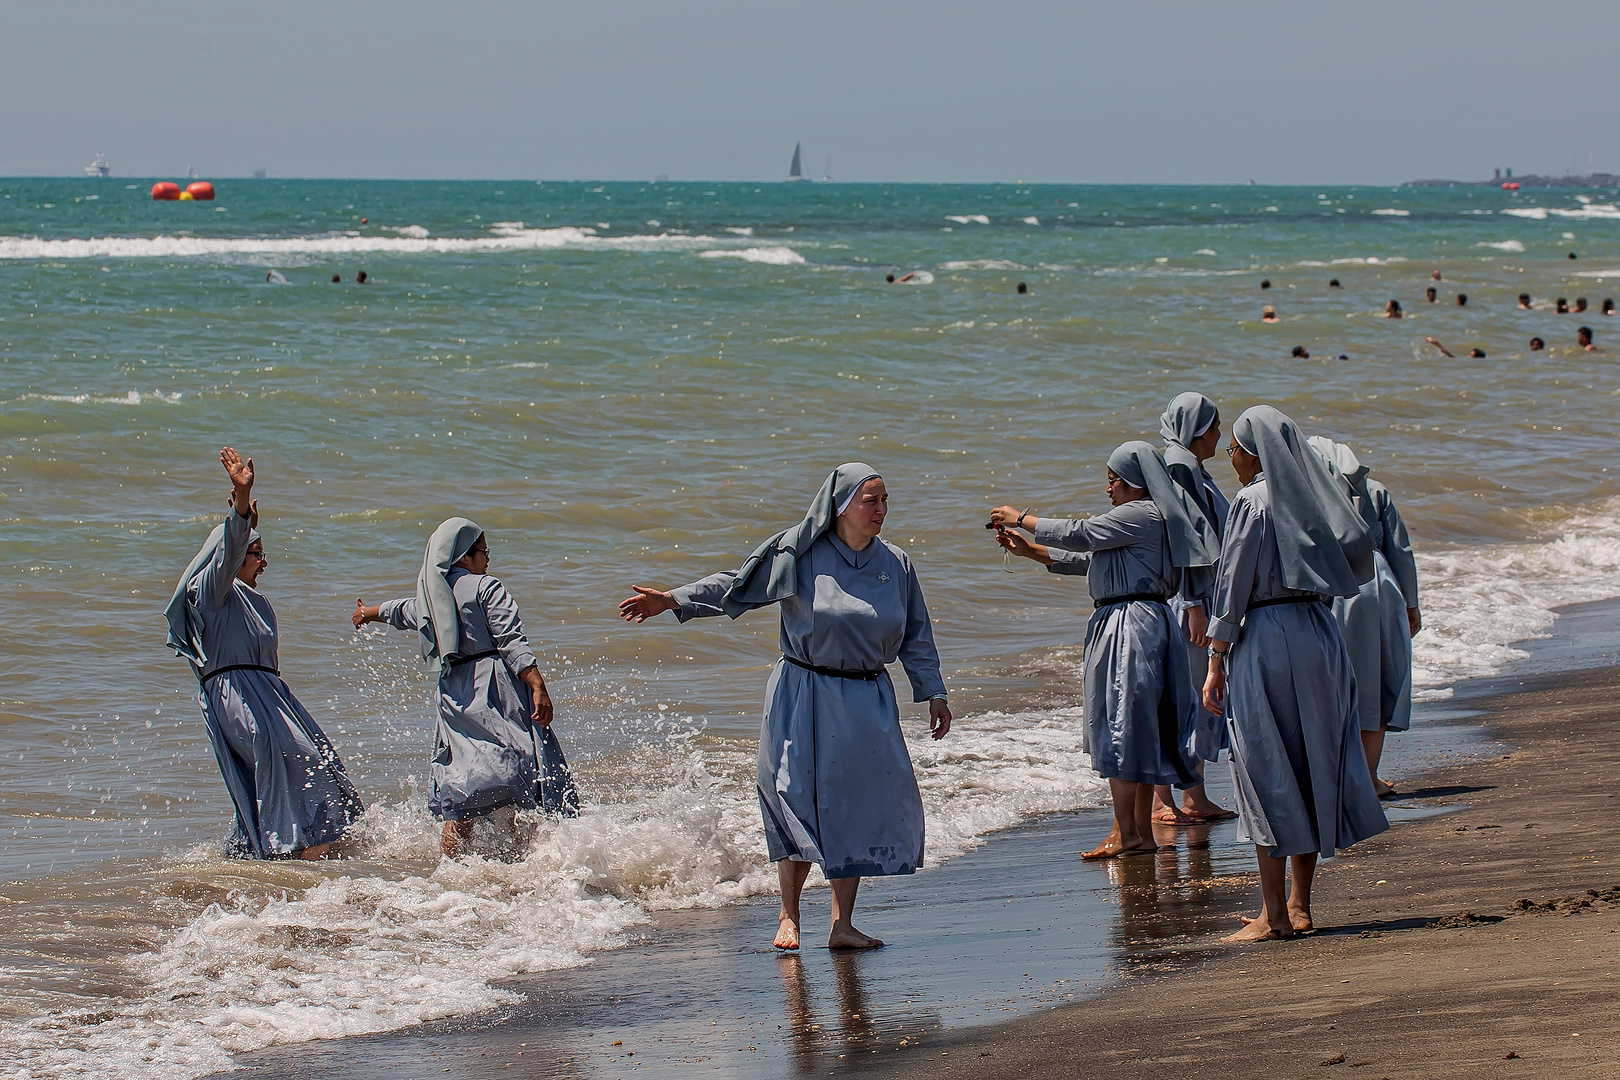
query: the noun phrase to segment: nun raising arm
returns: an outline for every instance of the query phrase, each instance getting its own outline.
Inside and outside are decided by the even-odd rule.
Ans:
[[[767,684],[757,768],[757,791],[770,859],[778,864],[781,904],[775,947],[790,950],[799,947],[800,895],[811,864],[820,864],[832,890],[830,948],[870,948],[884,944],[853,927],[852,914],[861,877],[911,874],[923,863],[924,811],[902,732],[895,693],[885,665],[899,660],[907,673],[916,702],[929,701],[933,738],[944,738],[952,723],[927,609],[914,569],[905,553],[878,537],[889,507],[886,486],[876,471],[863,463],[846,463],[826,478],[801,523],[770,538],[736,571],[724,571],[667,592],[640,586],[619,604],[620,615],[635,624],[669,610],[680,620],[742,613],[776,603],[781,614],[781,653]]]
[[[1231,503],[1212,600],[1211,657],[1204,693],[1206,707],[1228,716],[1234,790],[1239,808],[1239,837],[1255,844],[1262,889],[1261,913],[1229,942],[1284,937],[1313,928],[1310,891],[1317,860],[1387,829],[1360,747],[1356,680],[1340,630],[1326,599],[1353,596],[1373,572],[1370,535],[1347,495],[1307,445],[1294,422],[1271,406],[1256,406],[1237,418],[1228,452],[1243,489]]]
[[[998,541],[1007,551],[1043,562],[1055,573],[1085,573],[1095,610],[1088,624],[1083,656],[1085,745],[1095,771],[1108,780],[1114,808],[1114,825],[1107,839],[1082,857],[1092,859],[1157,852],[1151,819],[1155,786],[1200,784],[1190,749],[1197,708],[1181,633],[1166,603],[1188,577],[1197,596],[1205,588],[1213,558],[1213,531],[1196,502],[1172,480],[1158,451],[1145,442],[1128,442],[1109,456],[1107,491],[1115,509],[1091,519],[1039,518],[1004,505],[990,512]],[[1011,529],[1033,531],[1035,544]]]
[[[236,823],[225,853],[238,857],[315,859],[323,857],[364,809],[333,746],[279,674],[279,637],[274,609],[256,585],[268,565],[257,527],[258,507],[251,494],[255,478],[253,462],[226,446],[219,457],[232,483],[231,509],[222,525],[215,528],[185,571],[166,610],[169,647],[189,662],[199,683],[198,699],[212,748],[234,806]]]
[[[430,767],[430,811],[442,821],[441,852],[454,857],[470,838],[476,821],[502,811],[506,827],[516,840],[515,811],[539,808],[551,813],[577,814],[578,800],[563,753],[551,727],[554,707],[523,629],[517,605],[500,579],[488,575],[489,547],[483,530],[466,518],[449,518],[428,538],[416,595],[370,607],[358,598],[350,619],[357,628],[376,621],[419,634],[422,659],[438,664],[438,713],[435,748]]]

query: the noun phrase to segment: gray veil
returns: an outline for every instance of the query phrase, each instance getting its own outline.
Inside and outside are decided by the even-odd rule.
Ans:
[[[1188,391],[1173,398],[1161,416],[1161,434],[1166,444],[1163,455],[1167,463],[1186,465],[1198,475],[1199,463],[1189,449],[1190,443],[1207,430],[1218,414],[1217,406],[1202,393]]]
[[[418,580],[416,595],[421,654],[424,660],[439,659],[441,663],[459,653],[460,639],[457,605],[447,576],[455,562],[466,555],[483,533],[480,527],[467,518],[452,517],[440,524],[428,539]]]
[[[1108,468],[1130,485],[1145,489],[1164,517],[1174,565],[1187,571],[1189,595],[1202,595],[1211,583],[1218,550],[1214,524],[1205,514],[1198,502],[1170,476],[1164,460],[1152,445],[1144,441],[1131,441],[1121,445],[1108,458]]]
[[[212,530],[201,548],[188,565],[180,579],[163,613],[168,626],[167,645],[177,654],[201,668],[208,663],[201,642],[201,628],[194,625],[188,609],[187,592],[191,583],[208,564],[224,541],[224,523]],[[261,539],[257,530],[249,530],[248,545]],[[230,568],[233,575],[237,568]]]

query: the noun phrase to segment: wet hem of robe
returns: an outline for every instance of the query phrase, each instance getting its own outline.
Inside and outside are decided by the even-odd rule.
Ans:
[[[891,870],[884,869],[879,863],[852,863],[833,869],[822,866],[824,876],[829,880],[852,878],[913,875],[917,872],[918,866],[907,865]]]
[[[443,821],[461,821],[483,817],[508,806],[514,806],[520,810],[531,810],[537,807],[536,801],[532,793],[526,796],[514,794],[495,799],[487,803],[467,801],[452,805],[430,801],[428,807],[431,814],[437,819]]]
[[[361,814],[357,813],[351,821],[337,830],[335,835],[321,839],[311,839],[300,847],[283,850],[265,851],[256,850],[239,822],[235,828],[222,844],[221,853],[227,859],[254,861],[280,861],[297,859],[302,851],[312,847],[336,843],[344,839]]]

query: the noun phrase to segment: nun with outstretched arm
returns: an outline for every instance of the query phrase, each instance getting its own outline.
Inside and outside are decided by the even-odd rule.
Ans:
[[[1308,445],[1295,423],[1270,405],[1244,411],[1233,426],[1228,452],[1242,489],[1231,503],[1212,599],[1210,662],[1204,691],[1205,707],[1227,715],[1240,838],[1255,844],[1263,900],[1259,915],[1226,941],[1245,941],[1287,937],[1312,928],[1311,885],[1317,861],[1388,828],[1361,751],[1357,681],[1330,600],[1355,596],[1374,573],[1371,536],[1344,489]]]
[[[1315,435],[1307,441],[1333,475],[1342,482],[1372,537],[1375,574],[1354,597],[1336,598],[1332,604],[1356,673],[1362,745],[1375,790],[1382,799],[1395,796],[1395,787],[1377,776],[1386,731],[1405,731],[1410,727],[1412,683],[1412,636],[1421,628],[1415,561],[1406,529],[1387,487],[1368,477],[1368,471],[1349,446]]]
[[[552,730],[553,704],[523,629],[517,604],[500,579],[489,575],[490,550],[483,530],[467,518],[453,517],[440,524],[428,539],[415,595],[368,607],[360,598],[350,618],[357,629],[375,621],[418,634],[422,658],[438,668],[438,714],[430,777],[429,810],[442,821],[441,852],[456,857],[471,838],[477,820],[499,814],[516,840],[516,811],[536,809],[572,817],[578,813],[578,798],[560,745]]]
[[[1213,548],[1217,551],[1228,511],[1229,502],[1203,464],[1217,453],[1221,431],[1219,411],[1214,402],[1199,392],[1185,392],[1173,398],[1160,418],[1166,466],[1172,478],[1196,501],[1213,529]],[[1199,702],[1193,747],[1202,777],[1205,762],[1215,761],[1227,744],[1225,718],[1202,708],[1201,693],[1207,670],[1208,592],[1192,596],[1183,588],[1168,602],[1185,638],[1190,676]],[[1209,800],[1202,783],[1184,789],[1179,807],[1168,787],[1156,790],[1154,820],[1164,824],[1185,825],[1232,819],[1237,814]]]
[[[239,858],[323,858],[364,809],[330,741],[280,676],[277,618],[269,599],[257,589],[258,579],[268,565],[259,533],[257,500],[252,498],[254,463],[226,446],[219,457],[232,483],[231,507],[223,524],[214,528],[180,580],[165,611],[169,648],[189,662],[199,684],[198,699],[210,742],[235,810],[235,824],[224,853]]]
[[[1202,596],[1215,559],[1213,528],[1195,500],[1172,479],[1159,452],[1145,441],[1123,443],[1107,460],[1107,492],[1114,509],[1097,517],[1082,519],[1047,518],[1004,506],[991,511],[990,521],[1004,550],[1045,564],[1055,574],[1085,574],[1095,609],[1087,627],[1083,656],[1084,745],[1096,772],[1108,780],[1114,808],[1114,826],[1105,841],[1081,857],[1095,859],[1157,852],[1151,820],[1155,786],[1201,784],[1191,748],[1198,707],[1188,670],[1183,635],[1167,603],[1178,591]],[[1034,542],[1024,538],[1015,528],[1034,533]]]
[[[780,613],[780,657],[767,682],[757,768],[757,790],[769,858],[777,864],[782,899],[775,948],[796,949],[800,938],[800,895],[811,864],[820,865],[832,889],[829,948],[872,948],[884,943],[855,929],[851,918],[862,877],[912,874],[923,864],[924,810],[899,720],[896,694],[885,665],[900,661],[911,684],[914,702],[928,702],[933,738],[946,736],[952,722],[928,611],[914,567],[904,552],[880,538],[890,499],[883,479],[871,466],[857,462],[840,465],[822,484],[801,522],[763,542],[737,571],[723,571],[667,592],[640,586],[618,606],[622,617],[635,624],[671,610],[680,622],[723,615],[733,618],[775,603]]]

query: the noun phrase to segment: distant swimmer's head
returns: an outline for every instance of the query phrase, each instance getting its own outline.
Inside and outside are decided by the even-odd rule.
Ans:
[[[1565,314],[1569,313],[1569,307],[1567,299],[1559,296],[1555,301],[1555,313],[1560,314]]]
[[[1531,310],[1531,295],[1528,293],[1521,293],[1518,297],[1518,307],[1522,310]]]
[[[1333,277],[1328,284],[1330,288],[1342,288],[1342,286],[1339,279]]]
[[[1430,287],[1425,290],[1425,297],[1427,302],[1432,303],[1437,302],[1437,289],[1433,287]]]
[[[1297,345],[1292,348],[1291,357],[1301,359],[1308,359],[1310,354],[1304,345]]]
[[[1403,313],[1402,308],[1398,301],[1394,299],[1390,299],[1386,304],[1383,315],[1386,318],[1403,318]]]
[[[1431,271],[1431,279],[1435,281],[1442,281],[1442,272],[1436,269]]]
[[[341,283],[341,278],[340,274],[334,273],[331,278],[331,283]]]
[[[1569,260],[1573,260],[1577,259],[1577,254],[1573,251],[1568,253],[1567,257]]]
[[[1456,297],[1456,305],[1460,307],[1467,306],[1468,298],[1466,294],[1459,293]]]
[[[886,275],[886,282],[891,284],[895,282],[896,278],[894,274],[891,273]]]
[[[1020,281],[1016,287],[1016,292],[1019,294],[1028,294],[1028,288],[1027,283]]]
[[[366,283],[368,279],[368,275],[366,271],[362,270],[357,273],[355,280],[357,283],[362,284]]]
[[[1268,279],[1263,279],[1260,283],[1260,289],[1265,290],[1272,288],[1272,282]]]
[[[1481,349],[1474,347],[1469,350],[1468,355],[1471,358],[1482,359],[1486,358],[1486,353]]]
[[[1533,337],[1529,340],[1528,347],[1531,352],[1542,351],[1545,347],[1544,341],[1539,337]]]
[[[1273,323],[1278,322],[1279,318],[1273,306],[1267,305],[1262,307],[1261,322]]]
[[[1593,332],[1591,328],[1587,326],[1583,326],[1577,329],[1577,345],[1583,349],[1589,351],[1595,350],[1593,338]]]
[[[1578,296],[1574,302],[1573,313],[1580,313],[1585,312],[1588,308],[1588,303],[1586,298]]]
[[[1605,298],[1602,302],[1600,309],[1601,314],[1608,316],[1614,315],[1615,309],[1615,301],[1611,298]]]

